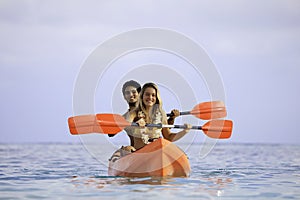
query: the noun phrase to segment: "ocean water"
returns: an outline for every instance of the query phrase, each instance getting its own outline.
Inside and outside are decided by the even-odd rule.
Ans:
[[[300,145],[239,144],[221,144],[216,145],[206,157],[200,158],[195,155],[189,156],[192,172],[189,178],[127,178],[107,176],[107,168],[106,164],[93,157],[82,144],[0,144],[0,199],[128,199],[300,199]],[[194,149],[199,149],[198,145],[193,144]],[[98,148],[106,148],[102,146]]]

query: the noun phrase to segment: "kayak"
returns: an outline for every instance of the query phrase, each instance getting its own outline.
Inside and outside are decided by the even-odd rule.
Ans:
[[[185,153],[173,143],[169,141],[162,138],[159,138],[153,142],[148,144],[135,152],[123,156],[118,159],[109,161],[108,175],[112,176],[135,177],[188,177],[191,171],[189,161]]]

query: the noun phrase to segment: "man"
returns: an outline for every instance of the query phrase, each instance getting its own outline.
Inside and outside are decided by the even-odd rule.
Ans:
[[[126,82],[125,82],[122,87],[122,91],[124,99],[125,99],[128,104],[129,107],[126,113],[123,114],[123,117],[126,119],[130,118],[129,117],[129,112],[133,110],[137,107],[138,102],[139,94],[141,90],[141,85],[137,82],[133,80],[131,80]],[[113,161],[117,159],[121,156],[125,155],[129,152],[134,152],[135,150],[135,148],[133,146],[133,138],[130,134],[126,134],[129,136],[130,140],[130,146],[122,146],[121,149],[117,150],[113,155],[110,160],[114,160]],[[111,137],[115,136],[115,134],[108,134],[109,137]]]

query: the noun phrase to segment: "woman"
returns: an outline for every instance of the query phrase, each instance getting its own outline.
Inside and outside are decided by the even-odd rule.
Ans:
[[[156,139],[160,138],[162,132],[164,138],[170,141],[176,141],[182,137],[190,130],[191,126],[190,124],[185,124],[187,128],[177,133],[171,133],[169,128],[149,128],[144,126],[147,124],[168,124],[167,117],[165,112],[162,107],[162,102],[158,88],[156,84],[152,83],[145,83],[140,93],[138,107],[134,110],[130,112],[129,121],[138,123],[141,128],[131,128],[127,131],[130,131],[133,137],[133,146],[135,149],[139,149]]]

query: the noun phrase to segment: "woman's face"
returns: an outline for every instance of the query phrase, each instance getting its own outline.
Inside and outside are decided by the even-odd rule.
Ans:
[[[149,108],[153,106],[156,102],[156,90],[154,88],[150,87],[146,88],[142,98],[143,102],[147,109],[148,108]]]

